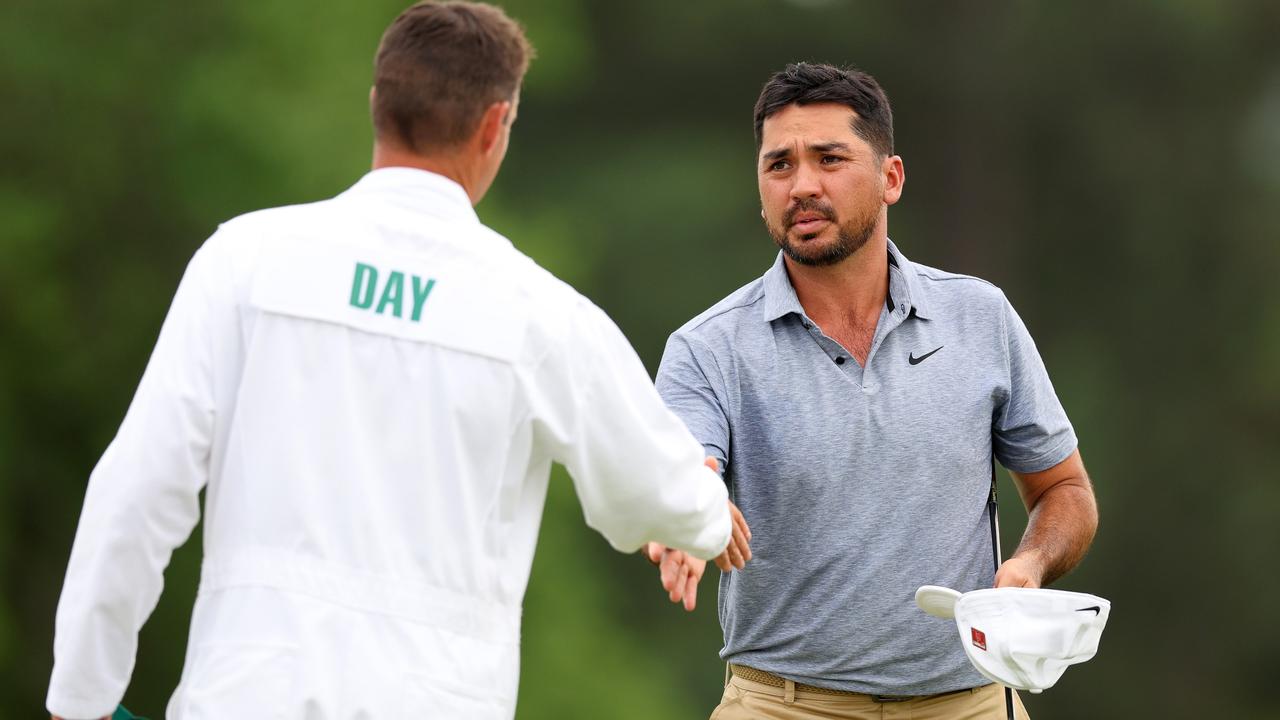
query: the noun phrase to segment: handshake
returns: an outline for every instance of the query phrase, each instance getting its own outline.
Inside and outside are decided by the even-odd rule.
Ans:
[[[646,558],[660,570],[661,583],[672,603],[682,603],[687,612],[695,609],[697,585],[705,570],[706,562],[683,551],[652,542],[647,544],[642,551]],[[722,572],[730,572],[735,569],[743,569],[752,556],[749,544],[751,537],[750,530],[743,515],[733,502],[729,501],[732,530],[731,537],[725,550],[713,560]],[[715,458],[708,457],[706,463],[712,470],[719,470]]]

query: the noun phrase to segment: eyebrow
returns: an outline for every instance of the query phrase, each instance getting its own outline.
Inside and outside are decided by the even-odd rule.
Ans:
[[[791,153],[790,148],[784,147],[765,153],[762,157],[762,162],[771,164],[776,161],[788,157]]]
[[[825,143],[807,145],[806,149],[809,153],[820,154],[836,151],[845,152],[850,152],[851,148],[848,144],[840,142],[829,142]],[[790,156],[791,152],[791,148],[787,147],[783,147],[765,153],[762,157],[762,162],[767,163],[772,163]]]
[[[809,152],[817,154],[826,153],[834,151],[848,152],[852,149],[846,143],[838,142],[829,142],[827,143],[817,144],[808,146],[807,149]]]

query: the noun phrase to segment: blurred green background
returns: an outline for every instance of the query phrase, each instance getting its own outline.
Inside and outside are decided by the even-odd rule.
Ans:
[[[762,81],[788,61],[807,59],[858,65],[879,77],[895,105],[897,145],[909,171],[905,197],[890,213],[890,235],[915,261],[984,277],[1003,287],[1030,326],[1074,423],[1099,496],[1103,524],[1090,558],[1058,587],[1096,592],[1115,603],[1098,658],[1069,671],[1055,689],[1027,701],[1035,718],[1276,718],[1275,681],[1280,676],[1277,553],[1280,548],[1280,290],[1280,4],[1273,0],[1117,0],[1110,3],[793,1],[639,2],[511,0],[505,7],[525,24],[541,55],[528,75],[510,155],[480,217],[610,312],[654,371],[669,331],[765,270],[775,253],[759,222],[750,111]],[[87,476],[124,414],[185,263],[220,221],[248,210],[335,195],[367,170],[370,141],[366,103],[375,43],[404,1],[304,3],[287,0],[228,0],[212,3],[7,0],[0,7],[0,701],[7,717],[40,717],[50,665],[53,614]],[[722,676],[713,578],[705,578],[692,616],[667,603],[648,564],[615,553],[584,525],[568,480],[554,480],[527,603],[519,718],[703,718],[718,701]],[[157,719],[179,675],[200,553],[198,533],[171,563],[164,597],[146,629],[127,703]],[[1015,546],[1025,517],[1005,479],[1004,547]]]

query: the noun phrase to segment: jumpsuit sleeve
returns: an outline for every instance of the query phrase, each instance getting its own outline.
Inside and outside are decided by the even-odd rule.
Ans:
[[[198,496],[206,482],[214,427],[213,350],[215,346],[208,244],[193,257],[180,284],[138,388],[121,426],[90,477],[56,615],[53,670],[47,697],[47,710],[66,718],[96,718],[111,715],[126,690],[135,662],[138,632],[155,607],[163,586],[163,574],[173,551],[188,538],[200,516]]]
[[[727,491],[719,476],[705,465],[705,450],[680,420],[663,403],[639,358],[616,325],[598,308],[582,299],[575,308],[566,341],[551,348],[536,366],[531,383],[536,438],[547,446],[553,459],[565,465],[573,479],[588,524],[602,534],[617,551],[630,552],[651,541],[687,551],[703,560],[713,558],[727,547],[731,533]]]

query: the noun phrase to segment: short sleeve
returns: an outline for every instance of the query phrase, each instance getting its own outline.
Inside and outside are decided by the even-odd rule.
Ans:
[[[1007,386],[994,411],[993,424],[993,447],[996,458],[1009,470],[1022,473],[1038,472],[1054,466],[1067,458],[1077,447],[1076,435],[1050,381],[1046,368],[1024,323],[1008,302],[1003,300],[1002,323],[1007,364]]]
[[[722,473],[728,465],[730,445],[730,428],[727,413],[722,400],[725,396],[720,375],[709,350],[677,332],[667,342],[657,375],[656,386],[664,402],[681,419],[710,455],[718,459]]]

